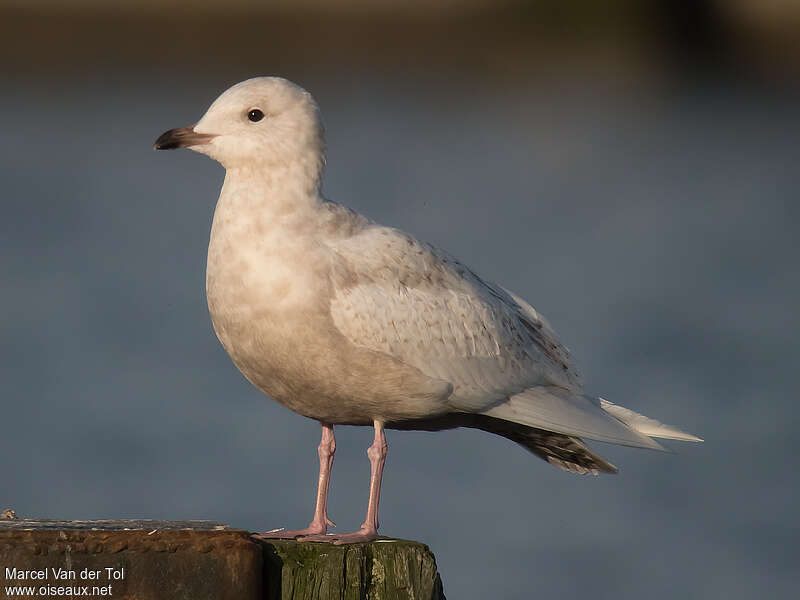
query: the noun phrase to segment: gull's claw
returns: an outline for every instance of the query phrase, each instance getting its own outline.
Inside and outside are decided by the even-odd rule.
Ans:
[[[326,530],[324,527],[316,526],[313,524],[306,528],[298,530],[286,530],[283,528],[279,528],[261,533],[254,533],[250,536],[256,539],[294,539],[303,536],[324,534]]]
[[[323,534],[305,535],[298,538],[297,542],[312,542],[331,543],[335,545],[340,545],[352,543],[360,543],[374,541],[377,537],[377,531],[370,528],[364,528],[355,532],[339,534]]]

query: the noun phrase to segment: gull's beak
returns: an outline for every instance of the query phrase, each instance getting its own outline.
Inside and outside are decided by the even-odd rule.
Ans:
[[[159,136],[154,145],[154,149],[159,150],[167,150],[206,144],[217,135],[215,134],[208,134],[195,132],[193,127],[183,127],[169,130]]]

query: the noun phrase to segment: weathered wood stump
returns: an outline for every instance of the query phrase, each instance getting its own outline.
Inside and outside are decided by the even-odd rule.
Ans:
[[[317,600],[326,599],[359,600],[406,599],[445,600],[443,588],[433,555],[427,546],[418,542],[385,538],[381,538],[371,543],[336,545],[278,540],[264,541],[266,599]]]
[[[8,594],[6,587],[35,588],[35,597],[107,597],[142,600],[160,599],[212,600],[262,600],[262,549],[251,541],[247,532],[214,523],[195,521],[72,521],[15,519],[0,521],[0,590],[10,600],[22,593]]]
[[[433,553],[422,543],[384,538],[368,544],[335,545],[281,540],[257,541],[246,531],[211,522],[134,520],[74,521],[11,518],[7,520],[0,519],[0,599],[9,600],[23,594],[18,588],[33,589],[32,598],[93,596],[133,600],[291,600],[373,600],[410,598],[429,600],[445,600]]]

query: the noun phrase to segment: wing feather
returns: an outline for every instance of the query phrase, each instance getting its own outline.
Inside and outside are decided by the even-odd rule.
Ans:
[[[558,341],[546,323],[533,308],[502,288],[484,280],[448,254],[394,229],[372,225],[356,235],[337,242],[331,249],[338,255],[333,267],[331,312],[336,328],[354,344],[385,353],[419,369],[426,374],[453,383],[454,390],[451,402],[454,409],[479,412],[533,386],[556,385],[573,388],[579,386],[579,377],[570,364],[568,352]]]

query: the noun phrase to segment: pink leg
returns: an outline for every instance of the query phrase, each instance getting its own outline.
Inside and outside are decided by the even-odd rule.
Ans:
[[[278,531],[253,534],[253,537],[261,539],[290,539],[307,535],[326,535],[328,525],[336,526],[327,516],[327,500],[331,470],[334,458],[335,448],[335,442],[333,426],[323,423],[321,440],[318,449],[320,464],[318,486],[314,516],[308,527],[300,530]]]
[[[371,466],[370,491],[366,518],[359,531],[350,533],[330,535],[321,534],[304,536],[298,541],[316,541],[331,542],[335,544],[340,544],[371,541],[377,538],[377,531],[379,526],[378,517],[378,510],[383,470],[388,447],[384,434],[383,423],[375,420],[374,424],[375,434],[373,444],[368,448],[367,453]]]

